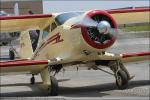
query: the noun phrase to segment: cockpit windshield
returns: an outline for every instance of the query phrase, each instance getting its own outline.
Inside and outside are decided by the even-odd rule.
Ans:
[[[63,24],[68,20],[71,18],[76,17],[84,13],[82,12],[70,12],[68,13],[64,13],[59,15],[55,18],[55,22],[56,21],[58,25],[62,25]]]

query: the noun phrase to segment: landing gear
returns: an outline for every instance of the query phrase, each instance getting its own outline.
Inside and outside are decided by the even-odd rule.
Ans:
[[[10,60],[14,60],[15,58],[15,53],[14,52],[10,47],[9,52],[9,56]]]
[[[33,73],[32,76],[30,80],[30,82],[33,86],[35,83],[35,78]]]
[[[126,89],[128,86],[128,80],[127,75],[124,71],[120,70],[119,70],[117,74],[116,76],[115,74],[116,80],[116,85],[118,88],[119,89]]]
[[[96,61],[96,65],[104,65],[109,67],[113,72],[113,73],[107,71],[102,69],[97,66],[95,67],[97,68],[93,67],[93,69],[97,69],[107,73],[111,75],[115,76],[116,80],[116,85],[118,88],[119,89],[126,89],[128,86],[128,81],[134,77],[131,77],[129,73],[125,67],[124,66],[122,62],[120,61],[122,60],[114,60],[112,61]]]
[[[126,89],[128,86],[128,82],[131,78],[129,73],[125,67],[124,67],[123,63],[119,60],[115,61],[111,61],[109,64],[110,69],[114,72],[114,75],[116,79],[116,85],[118,88],[119,89]]]
[[[49,94],[49,95],[53,96],[57,96],[59,91],[57,90],[59,89],[58,82],[54,76],[53,77],[51,72],[49,71],[52,71],[47,68],[49,67],[46,67],[46,68],[42,70],[40,74],[41,74],[41,77],[43,81],[44,89],[46,89],[46,90]]]
[[[59,89],[58,82],[55,77],[51,76],[50,77],[51,84],[49,90],[51,96],[57,96],[58,94]]]

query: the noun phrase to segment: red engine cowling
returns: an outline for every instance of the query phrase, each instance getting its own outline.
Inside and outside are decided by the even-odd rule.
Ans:
[[[100,33],[100,32],[97,28],[93,27],[83,26],[81,27],[82,35],[83,37],[86,42],[91,46],[97,49],[104,49],[109,47],[112,46],[116,39],[116,35],[112,34],[111,35],[111,31],[110,31],[106,34]],[[102,21],[105,21],[109,23],[110,24],[110,28],[113,29],[113,33],[114,33],[115,30],[115,34],[119,33],[118,32],[117,29],[117,25],[114,19],[110,14],[105,11],[97,10],[92,10],[94,11],[89,11],[86,15],[86,17],[90,17],[93,20],[98,22],[98,23]]]

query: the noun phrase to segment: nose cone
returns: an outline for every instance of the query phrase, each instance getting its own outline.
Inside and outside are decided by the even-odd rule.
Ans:
[[[109,23],[110,22],[104,21],[102,21],[97,24],[97,28],[100,33],[107,34],[109,31],[111,27]]]

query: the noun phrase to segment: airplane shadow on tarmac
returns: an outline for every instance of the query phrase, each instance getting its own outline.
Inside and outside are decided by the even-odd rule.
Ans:
[[[106,95],[110,95],[109,94],[103,93],[102,92],[114,90],[117,90],[117,88],[115,84],[116,83],[108,83],[104,84],[100,84],[88,86],[78,87],[60,87],[59,91],[59,95],[61,96],[70,97],[102,97]],[[19,83],[21,84],[17,83],[19,84],[1,84],[0,87],[4,87],[19,86],[27,86],[31,88],[33,90],[29,91],[22,91],[14,92],[4,93],[0,93],[0,96],[3,97],[28,97],[41,96],[41,97],[45,96],[49,96],[49,94],[45,91],[40,90],[38,86],[39,83],[35,85],[31,85],[26,83],[27,84]],[[135,87],[150,85],[150,80],[137,80],[135,81],[130,81],[128,89],[131,89]]]

